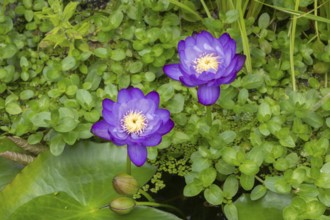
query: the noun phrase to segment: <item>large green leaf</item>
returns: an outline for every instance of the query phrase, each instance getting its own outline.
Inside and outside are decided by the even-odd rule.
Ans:
[[[250,195],[246,194],[241,195],[235,202],[238,212],[238,219],[241,220],[262,219],[265,220],[279,220],[283,219],[282,214],[282,210],[291,203],[291,196],[287,195],[279,194],[268,191],[265,196],[258,200],[254,201],[250,200]]]
[[[66,148],[64,152],[58,157],[54,156],[49,152],[43,153],[34,161],[25,168],[0,194],[0,219],[5,220],[32,219],[36,220],[40,219],[60,219],[64,220],[69,219],[89,219],[93,220],[112,219],[179,219],[173,215],[148,207],[137,207],[129,216],[119,216],[106,208],[102,208],[112,200],[118,196],[112,186],[112,180],[115,175],[119,173],[125,172],[126,158],[126,147],[116,147],[110,143],[100,144],[89,142],[82,142],[72,147]],[[140,185],[145,184],[152,176],[156,168],[147,165],[140,168],[133,167],[132,171],[132,175],[136,177]]]
[[[0,190],[2,190],[4,186],[14,179],[15,175],[22,169],[22,165],[18,164],[14,162],[4,158],[0,158]]]

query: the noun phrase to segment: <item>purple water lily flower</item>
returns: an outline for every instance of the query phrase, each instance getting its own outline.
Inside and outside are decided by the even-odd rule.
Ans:
[[[178,50],[180,61],[178,64],[169,64],[164,66],[164,71],[166,75],[175,80],[181,81],[182,84],[189,87],[193,87],[198,86],[198,99],[201,104],[206,105],[211,105],[216,102],[220,95],[220,84],[227,84],[231,82],[235,79],[237,74],[243,66],[245,61],[245,56],[240,54],[236,54],[236,42],[232,39],[228,33],[225,33],[218,38],[214,38],[208,31],[202,31],[201,33],[190,36],[178,43]]]
[[[118,146],[127,145],[128,149],[128,154],[132,162],[137,166],[141,166],[146,162],[147,156],[147,149],[146,147],[158,145],[162,140],[162,136],[169,132],[173,128],[174,124],[170,117],[170,113],[168,110],[159,108],[159,94],[153,90],[145,96],[141,90],[137,88],[121,89],[118,94],[117,102],[107,99],[103,100],[103,108],[102,113],[103,119],[97,122],[93,125],[91,130],[93,134],[107,140],[111,141]]]

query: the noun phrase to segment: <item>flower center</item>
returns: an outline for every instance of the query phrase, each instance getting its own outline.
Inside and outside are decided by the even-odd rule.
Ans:
[[[216,71],[218,70],[219,63],[219,57],[212,53],[208,53],[210,54],[203,54],[199,57],[194,60],[193,62],[195,71],[199,74],[203,73],[205,71],[212,69]]]
[[[143,132],[147,126],[147,120],[145,116],[142,112],[134,111],[131,110],[127,112],[121,120],[121,125],[123,130],[127,132],[129,134],[135,134],[139,135],[143,133]]]

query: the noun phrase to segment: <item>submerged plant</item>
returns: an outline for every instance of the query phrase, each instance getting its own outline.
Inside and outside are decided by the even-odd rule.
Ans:
[[[180,58],[180,62],[177,64],[169,64],[164,66],[164,71],[166,75],[175,80],[181,81],[182,84],[189,87],[193,87],[198,86],[198,99],[201,104],[206,105],[211,105],[216,102],[220,95],[220,84],[227,84],[231,82],[235,79],[237,74],[243,66],[245,61],[245,56],[240,54],[236,54],[236,42],[232,39],[228,33],[225,33],[218,38],[214,38],[208,31],[202,31],[201,33],[190,36],[178,43],[178,50]]]
[[[103,102],[103,108],[102,113],[103,119],[95,123],[92,127],[92,131],[95,135],[112,142],[117,145],[127,145],[128,149],[128,154],[132,162],[137,166],[141,166],[146,162],[147,156],[147,146],[156,146],[161,142],[162,136],[169,132],[173,128],[174,124],[170,117],[170,113],[168,110],[159,108],[159,94],[153,90],[145,96],[141,90],[137,88],[121,89],[118,94],[118,98],[117,103],[107,98]]]

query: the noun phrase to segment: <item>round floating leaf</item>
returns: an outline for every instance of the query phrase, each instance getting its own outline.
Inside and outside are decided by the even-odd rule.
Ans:
[[[49,127],[49,124],[51,120],[51,113],[49,112],[42,112],[38,113],[31,117],[30,120],[32,122],[34,126],[41,127]]]
[[[250,160],[248,160],[244,161],[239,167],[239,170],[246,175],[254,175],[258,173],[259,169],[259,168],[255,162]]]
[[[237,178],[233,175],[231,175],[227,177],[223,186],[223,188],[224,196],[230,198],[234,197],[238,191],[238,188],[239,184]]]
[[[199,179],[202,181],[203,187],[207,187],[209,186],[215,181],[216,177],[216,170],[212,167],[210,167],[202,171],[199,175]]]
[[[50,151],[53,155],[57,156],[61,154],[63,151],[65,147],[65,142],[62,135],[58,134],[52,138],[50,142]]]
[[[38,132],[34,134],[31,134],[28,138],[28,143],[31,144],[36,144],[40,143],[43,137],[43,133],[42,132]]]
[[[259,185],[255,187],[251,192],[250,197],[252,201],[257,200],[264,196],[265,195],[267,191],[266,187],[262,185]]]
[[[32,10],[25,10],[24,12],[24,16],[27,22],[28,20],[28,22],[32,21],[32,20],[34,16],[34,14]]]
[[[164,84],[160,86],[157,90],[157,91],[160,95],[161,97],[161,101],[165,102],[171,99],[174,95],[174,88],[171,83],[166,83],[168,84]]]
[[[237,135],[236,136],[236,132],[229,130],[225,131],[220,134],[220,136],[226,144],[228,144],[232,143],[235,139]]]
[[[7,113],[8,113],[12,115],[16,115],[21,113],[22,111],[22,110],[18,103],[14,102],[11,102],[7,104],[5,108]]]
[[[106,48],[98,48],[94,50],[94,54],[98,57],[103,58],[107,58],[108,54],[108,52]]]
[[[23,167],[22,165],[18,165],[18,164],[14,162],[4,158],[0,158],[0,190],[1,190],[9,183],[13,180],[17,173],[21,172],[20,171]]]
[[[240,183],[241,185],[244,190],[251,190],[253,188],[255,181],[255,176],[253,175],[245,175],[243,172],[240,177]]]
[[[220,205],[223,201],[223,193],[220,187],[214,184],[212,184],[209,188],[205,189],[204,194],[204,196],[208,203],[212,204],[213,205]]]
[[[125,147],[117,147],[109,143],[101,144],[97,144],[90,142],[82,142],[74,146],[66,149],[62,155],[56,157],[47,152],[43,153],[33,162],[26,167],[20,175],[0,193],[0,219],[5,220],[32,219],[37,220],[50,219],[48,220],[67,219],[103,220],[108,219],[120,220],[123,219],[147,219],[178,220],[176,216],[148,207],[136,207],[131,214],[127,216],[121,216],[112,212],[107,208],[101,208],[110,203],[110,201],[118,196],[111,183],[114,176],[120,173],[125,172],[126,158],[127,153]],[[155,168],[151,167],[147,165],[140,168],[132,167],[132,175],[136,178],[140,185],[145,184],[154,174]]]
[[[84,89],[80,89],[78,90],[77,90],[76,94],[76,98],[80,105],[84,108],[88,110],[92,108],[94,104],[92,94],[91,96],[90,92]]]
[[[68,56],[62,60],[62,69],[63,71],[67,71],[71,69],[76,65],[76,61],[74,57],[70,56]]]
[[[10,31],[11,29],[12,31],[13,26],[13,22],[11,18],[9,16],[5,16],[3,19],[5,20],[3,21],[1,21],[0,24],[0,35],[4,35]]]
[[[168,102],[170,103],[166,106],[168,110],[172,113],[178,113],[182,112],[184,105],[184,96],[181,94],[177,94]]]
[[[32,90],[27,89],[27,90],[22,91],[20,94],[20,99],[23,100],[27,100],[33,97],[34,95],[34,91]]]
[[[265,28],[263,29],[267,28],[270,22],[270,15],[269,17],[268,13],[262,13],[259,18],[258,20],[258,24],[259,28]]]
[[[224,212],[228,220],[238,220],[238,214],[237,209],[234,203],[233,205],[232,203],[230,204],[226,204],[224,207]]]
[[[188,184],[184,187],[184,191],[183,192],[184,196],[191,197],[198,195],[203,190],[203,186],[201,182],[197,180],[194,181]]]
[[[263,198],[253,202],[248,194],[244,194],[239,197],[235,202],[238,212],[238,219],[241,220],[262,219],[263,220],[276,220],[283,219],[282,214],[282,210],[291,203],[291,195],[284,195],[278,194],[268,191]]]
[[[120,61],[124,59],[125,59],[126,55],[125,51],[122,49],[116,49],[117,50],[113,50],[111,53],[111,57],[110,57],[111,59],[116,61]]]

